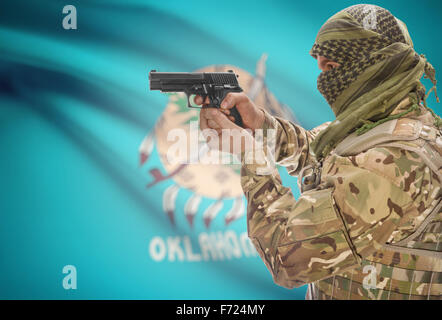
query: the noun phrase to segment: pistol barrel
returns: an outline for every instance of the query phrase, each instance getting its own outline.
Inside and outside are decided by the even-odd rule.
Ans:
[[[157,72],[153,70],[149,72],[150,90],[160,90],[166,92],[174,92],[183,91],[187,87],[206,84],[210,85],[224,85],[239,86],[236,75],[232,72],[203,73],[169,72]]]
[[[205,83],[205,78],[204,73],[191,73],[179,72],[175,73],[150,71],[149,73],[150,87],[151,90],[174,91],[182,91],[185,86],[189,86],[198,83]]]

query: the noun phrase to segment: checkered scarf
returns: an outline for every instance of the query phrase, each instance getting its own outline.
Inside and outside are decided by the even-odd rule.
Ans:
[[[333,16],[321,27],[310,53],[313,57],[323,56],[341,65],[331,70],[322,72],[318,78],[318,89],[330,105],[337,118],[328,128],[319,134],[312,144],[313,151],[319,159],[324,157],[341,141],[349,134],[367,123],[384,118],[390,114],[400,101],[413,91],[420,102],[425,95],[425,89],[420,82],[420,79],[429,66],[424,56],[420,56],[414,51],[412,42],[405,24],[396,18],[387,10],[377,6],[360,4],[350,7],[341,11]]]

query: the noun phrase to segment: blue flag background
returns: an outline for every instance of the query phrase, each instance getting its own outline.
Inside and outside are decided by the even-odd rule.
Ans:
[[[219,198],[196,194],[194,190],[184,187],[173,176],[152,184],[154,177],[170,174],[163,165],[155,131],[170,96],[148,90],[147,71],[189,72],[211,65],[233,65],[254,75],[256,64],[264,52],[268,55],[265,80],[267,87],[281,103],[289,106],[299,123],[309,129],[333,118],[333,114],[316,88],[316,79],[319,73],[316,62],[308,53],[323,22],[334,13],[358,2],[352,1],[145,1],[141,0],[49,1],[9,1],[0,3],[0,218],[0,299],[303,299],[307,288],[285,289],[274,284],[269,273],[246,239],[246,221],[242,196]],[[377,5],[385,7],[407,24],[418,53],[424,53],[438,71],[442,68],[440,35],[442,6],[439,1],[372,1]],[[64,5],[75,5],[77,12],[77,30],[65,30],[62,26]],[[77,272],[77,290],[66,290],[63,286],[65,265],[74,265]],[[148,141],[148,158],[140,167],[139,146],[148,133],[153,140]],[[298,195],[295,180],[284,174],[283,179]],[[442,109],[432,95],[428,102],[439,115]],[[188,212],[192,212],[192,224],[188,218]]]

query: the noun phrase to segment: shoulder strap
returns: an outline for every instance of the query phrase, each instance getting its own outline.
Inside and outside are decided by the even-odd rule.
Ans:
[[[394,147],[403,149],[417,153],[429,168],[442,180],[442,157],[438,149],[442,150],[442,135],[439,129],[422,124],[420,120],[404,118],[388,121],[359,136],[354,133],[349,136],[340,143],[332,152],[340,156],[350,156],[358,154],[368,150],[374,147]],[[411,248],[408,246],[441,211],[442,205],[442,200],[439,198],[434,205],[427,209],[430,211],[418,229],[406,238],[395,244],[385,244],[382,246],[386,249],[408,254],[423,255],[442,259],[442,252]]]
[[[353,133],[346,138],[340,143],[336,147],[334,151],[337,154],[343,156],[348,156],[360,153],[380,144],[392,141],[405,140],[414,140],[418,138],[422,128],[422,124],[420,121],[412,119],[395,119],[384,123],[359,136],[355,133]]]
[[[337,146],[332,152],[340,156],[352,156],[363,152],[374,147],[397,147],[417,153],[433,172],[442,180],[442,156],[429,142],[439,145],[442,139],[440,131],[433,127],[423,125],[421,121],[414,119],[402,118],[389,121],[382,124],[359,136],[355,133],[350,135],[340,143]]]

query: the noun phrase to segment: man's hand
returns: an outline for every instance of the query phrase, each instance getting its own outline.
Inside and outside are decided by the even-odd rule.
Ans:
[[[209,147],[216,150],[233,154],[239,156],[243,153],[253,149],[254,147],[254,139],[252,135],[251,129],[245,129],[238,126],[227,117],[226,114],[215,108],[203,108],[200,113],[200,127]]]
[[[237,109],[242,119],[245,128],[253,130],[261,128],[264,122],[264,112],[257,107],[249,98],[244,92],[239,93],[229,92],[226,96],[222,102],[219,110],[223,113],[232,121],[235,119],[230,115],[230,109],[236,106]],[[202,97],[197,95],[194,99],[194,101],[198,106],[204,103]],[[217,127],[213,121],[208,121],[208,127],[216,130],[218,129],[222,129],[224,128]],[[209,104],[209,98],[207,97],[204,105]]]

